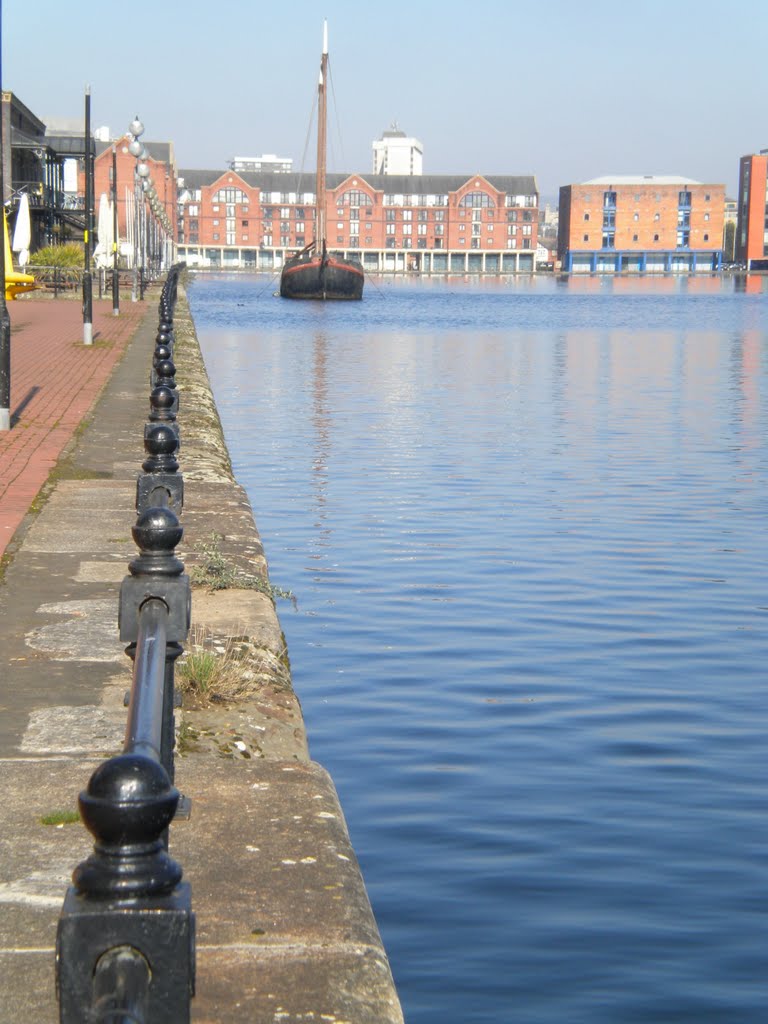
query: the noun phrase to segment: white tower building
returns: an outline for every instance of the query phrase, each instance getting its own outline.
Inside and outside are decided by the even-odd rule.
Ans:
[[[400,130],[395,121],[389,130],[384,131],[381,138],[373,142],[373,170],[374,174],[395,175],[422,175],[423,148],[422,144],[418,139],[406,136],[404,132]]]

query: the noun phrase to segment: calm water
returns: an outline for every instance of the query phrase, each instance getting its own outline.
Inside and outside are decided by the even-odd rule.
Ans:
[[[370,281],[360,304],[300,304],[278,300],[267,277],[195,277],[189,297],[238,478],[249,492],[275,584],[295,591],[299,611],[279,606],[313,754],[335,777],[409,1024],[744,1023],[768,1021],[768,757],[768,594],[766,590],[768,491],[768,279],[402,283]]]

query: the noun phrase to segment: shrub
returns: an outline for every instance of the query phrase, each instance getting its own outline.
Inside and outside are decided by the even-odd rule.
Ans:
[[[84,263],[84,251],[82,245],[78,243],[68,243],[61,245],[50,245],[37,250],[30,258],[29,267],[57,267],[69,269],[76,268],[82,268]]]

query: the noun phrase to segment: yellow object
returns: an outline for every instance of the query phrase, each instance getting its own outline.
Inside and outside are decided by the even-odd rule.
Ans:
[[[5,265],[5,300],[15,299],[18,294],[33,290],[38,287],[32,275],[14,271],[6,216],[3,213],[4,229]]]

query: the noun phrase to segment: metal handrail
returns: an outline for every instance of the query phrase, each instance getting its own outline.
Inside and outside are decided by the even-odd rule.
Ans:
[[[137,484],[137,521],[131,532],[139,548],[120,589],[119,633],[134,664],[123,752],[98,766],[79,800],[82,819],[95,838],[94,852],[76,868],[59,920],[57,940],[57,981],[61,1024],[80,1024],[84,1019],[100,1024],[164,1024],[168,1021],[188,1023],[194,984],[194,921],[189,884],[181,882],[182,869],[168,854],[168,830],[181,799],[173,784],[173,667],[190,626],[190,583],[174,551],[184,533],[178,519],[183,491],[175,455],[179,443],[175,417],[178,401],[175,395],[172,325],[180,265],[172,269],[164,285],[153,365],[160,378],[150,396],[151,410],[145,432],[146,459]]]

